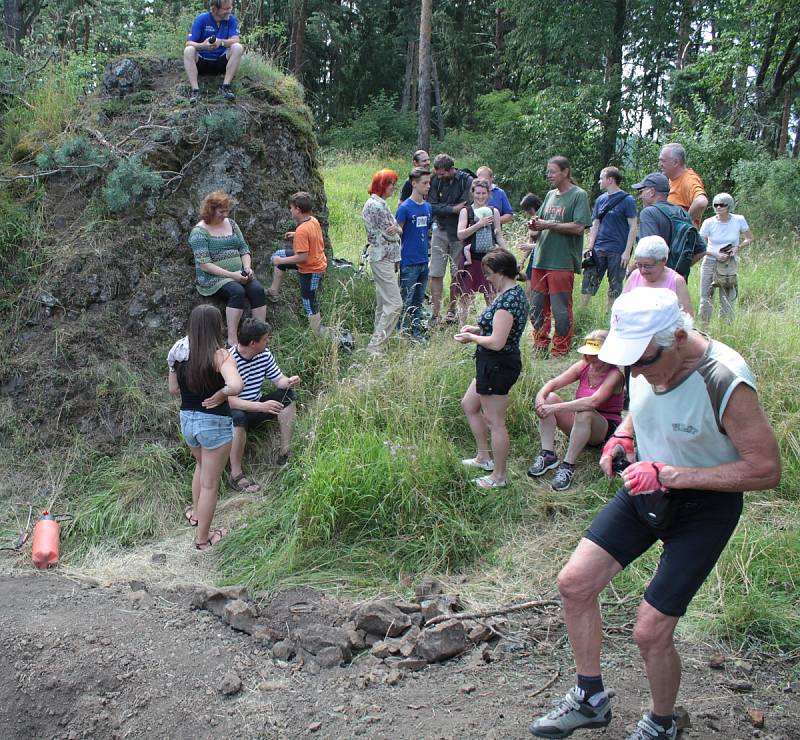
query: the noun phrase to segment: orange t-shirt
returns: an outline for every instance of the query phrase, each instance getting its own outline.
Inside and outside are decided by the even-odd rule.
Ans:
[[[670,180],[670,191],[668,197],[668,202],[688,210],[695,198],[699,195],[706,195],[705,187],[701,178],[693,169],[687,168],[685,172],[677,178]],[[701,222],[700,217],[695,221],[695,225],[699,227]]]
[[[324,241],[321,227],[317,219],[312,216],[296,226],[293,241],[293,250],[295,254],[308,252],[308,260],[297,264],[298,272],[305,274],[326,272],[327,262],[324,250]]]

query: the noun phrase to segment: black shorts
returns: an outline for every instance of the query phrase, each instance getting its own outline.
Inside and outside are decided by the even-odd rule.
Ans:
[[[276,414],[265,412],[254,412],[231,408],[231,413],[234,427],[242,427],[248,430],[255,428],[270,420],[277,418]],[[295,399],[293,391],[290,387],[286,389],[277,389],[266,395],[261,396],[260,401],[275,400],[281,402],[285,408],[291,404]]]
[[[227,65],[227,55],[223,54],[222,56],[212,60],[206,59],[198,55],[197,62],[198,75],[216,75],[225,73]]]
[[[656,494],[631,496],[622,489],[597,515],[584,536],[605,550],[624,568],[645,552],[658,540],[663,541],[663,550],[658,567],[644,594],[645,601],[663,614],[675,617],[683,617],[690,602],[713,568],[737,525],[743,506],[742,493],[724,493],[708,491],[674,491],[667,498]],[[669,502],[665,511],[659,511],[659,502]]]
[[[487,352],[476,352],[475,358],[476,362],[476,390],[479,395],[507,395],[519,376],[522,368],[520,355],[517,351],[513,353]]]

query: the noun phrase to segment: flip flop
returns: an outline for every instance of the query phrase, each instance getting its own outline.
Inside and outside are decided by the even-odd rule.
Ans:
[[[211,531],[209,538],[206,542],[201,543],[195,542],[195,549],[199,551],[205,551],[212,548],[212,547],[220,542],[227,534],[227,529],[223,528],[219,528]]]
[[[231,478],[229,483],[231,488],[237,492],[248,493],[258,493],[261,489],[260,485],[251,481],[242,473],[237,476]]]
[[[192,505],[188,505],[184,511],[184,517],[188,525],[194,527],[198,526],[198,520],[192,515],[194,514]]]
[[[506,486],[506,481],[501,482],[495,481],[492,477],[487,475],[474,479],[474,483],[480,488],[484,489],[488,489],[501,488]]]

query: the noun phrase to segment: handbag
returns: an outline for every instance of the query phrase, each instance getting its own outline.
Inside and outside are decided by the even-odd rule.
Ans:
[[[733,256],[724,262],[716,260],[714,268],[714,272],[712,280],[712,286],[724,289],[736,288],[738,285],[738,262],[737,258]]]

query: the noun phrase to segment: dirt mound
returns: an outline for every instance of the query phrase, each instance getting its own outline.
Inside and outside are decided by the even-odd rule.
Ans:
[[[216,94],[216,80],[209,80],[201,105],[189,108],[180,61],[138,59],[111,66],[97,94],[86,99],[63,140],[81,141],[80,154],[102,163],[97,166],[66,166],[46,179],[44,255],[47,261],[38,285],[23,292],[11,318],[14,330],[4,343],[5,359],[0,367],[0,397],[5,412],[4,427],[9,434],[22,429],[28,437],[52,447],[78,432],[95,444],[112,447],[136,438],[158,437],[168,426],[168,417],[147,402],[154,381],[163,374],[163,351],[182,331],[191,308],[201,300],[194,288],[194,266],[187,239],[203,196],[218,188],[232,193],[239,203],[233,215],[252,248],[256,272],[263,281],[267,278],[268,257],[289,226],[288,196],[301,189],[312,193],[324,228],[327,210],[310,115],[298,85],[278,74],[239,76],[237,103],[230,105]],[[159,174],[161,187],[138,194],[129,208],[110,213],[107,189],[119,164],[137,163]],[[117,196],[134,194],[134,175],[115,182]],[[20,172],[36,171],[32,158],[17,165]],[[51,146],[49,155],[58,162],[68,155]]]

